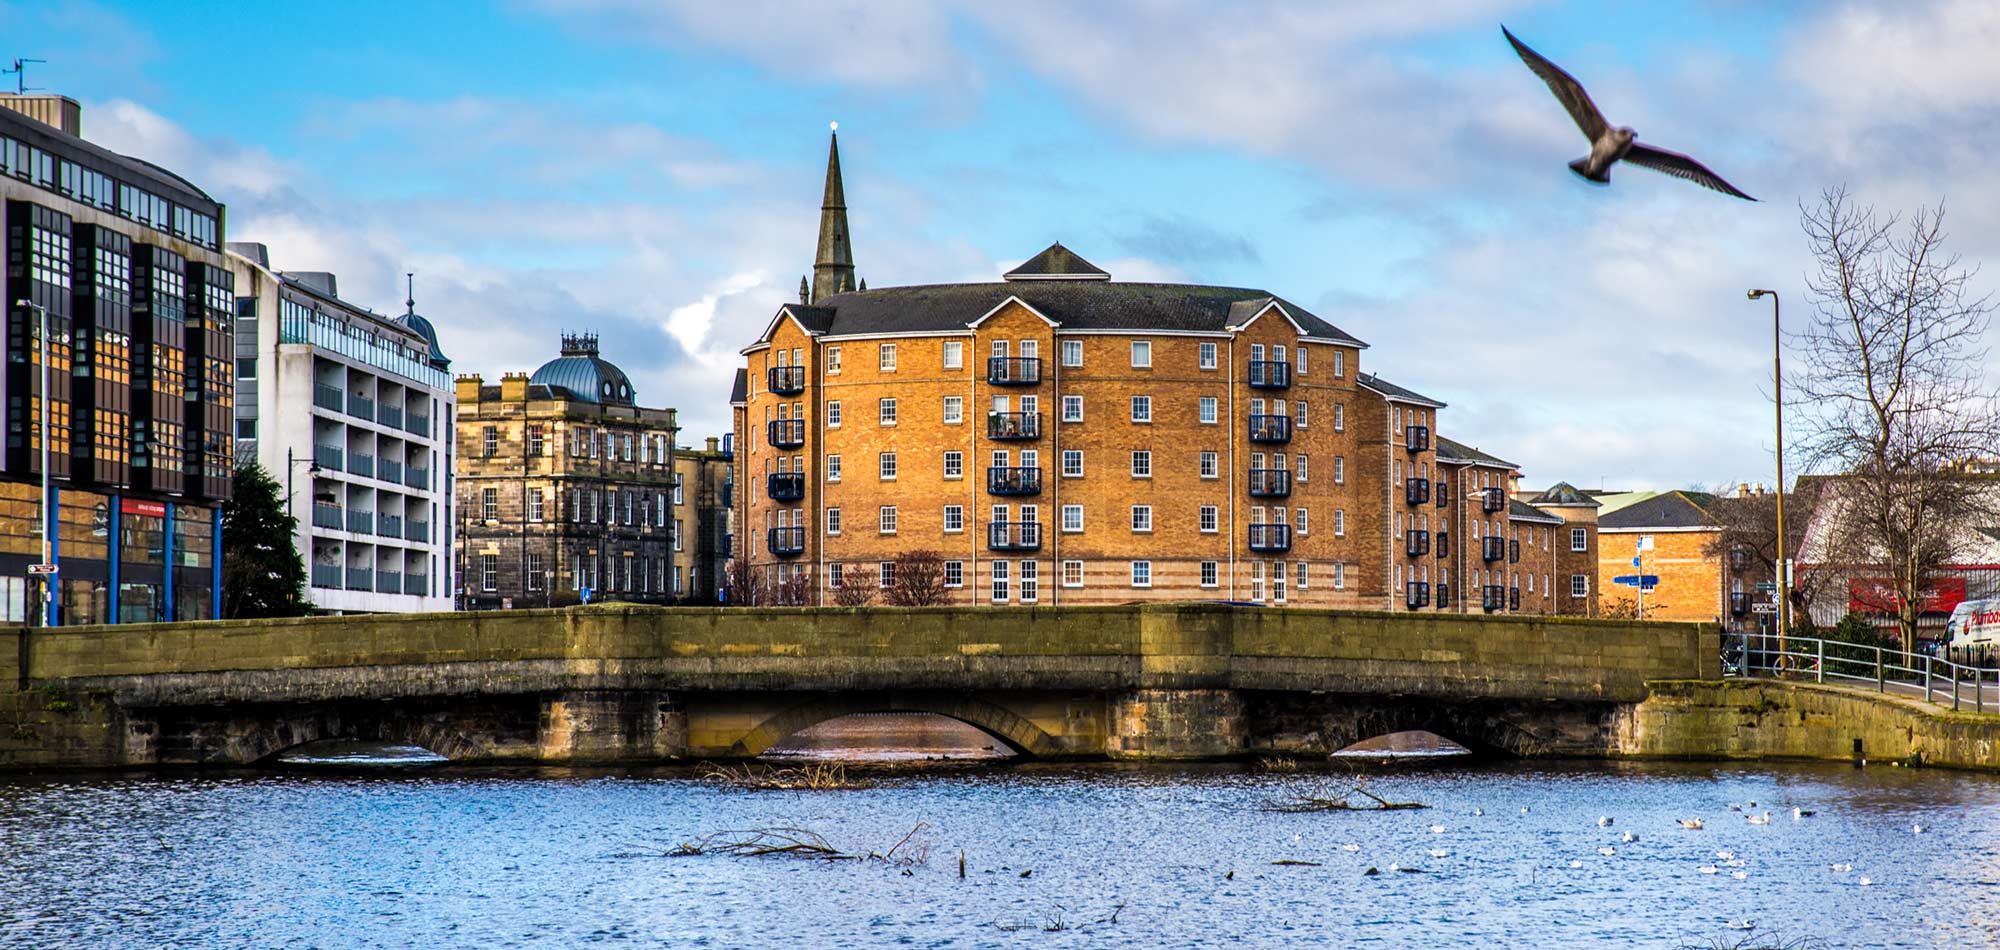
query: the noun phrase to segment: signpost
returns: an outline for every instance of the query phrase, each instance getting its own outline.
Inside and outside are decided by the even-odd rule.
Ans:
[[[1619,585],[1639,587],[1643,590],[1651,590],[1657,586],[1660,579],[1658,575],[1621,575],[1613,577],[1612,582]]]
[[[1776,614],[1778,605],[1774,602],[1759,602],[1751,605],[1751,611],[1756,614]]]
[[[1777,586],[1775,582],[1767,581],[1757,581],[1754,586],[1756,591],[1760,593],[1770,593],[1775,591]]]
[[[29,565],[28,572],[31,575],[56,575],[59,571],[58,565],[54,563],[38,563]]]

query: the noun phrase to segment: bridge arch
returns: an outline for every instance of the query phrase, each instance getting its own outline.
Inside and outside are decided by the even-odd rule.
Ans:
[[[294,748],[322,740],[358,740],[417,746],[452,761],[478,757],[484,750],[453,725],[439,719],[395,716],[361,719],[322,715],[303,715],[271,719],[257,723],[240,734],[234,743],[236,754],[232,757],[245,764],[268,761]]]
[[[1325,696],[1310,699],[1271,696],[1264,707],[1252,710],[1252,720],[1273,731],[1252,739],[1252,745],[1333,753],[1369,739],[1404,731],[1424,731],[1455,742],[1476,755],[1487,757],[1526,757],[1549,754],[1553,750],[1596,748],[1603,745],[1609,707],[1567,703],[1531,703],[1490,700],[1455,701],[1416,697]]]
[[[816,697],[791,705],[764,719],[732,745],[732,756],[756,757],[789,736],[822,722],[859,713],[908,712],[932,713],[977,727],[1021,756],[1047,756],[1059,754],[1062,749],[1057,739],[1028,719],[1001,706],[968,695],[916,694],[912,695],[872,695]]]

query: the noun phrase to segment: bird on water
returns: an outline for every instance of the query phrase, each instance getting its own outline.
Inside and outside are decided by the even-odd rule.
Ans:
[[[1503,34],[1526,65],[1545,82],[1555,96],[1564,106],[1591,144],[1589,155],[1570,162],[1569,167],[1580,177],[1595,183],[1608,185],[1611,165],[1623,161],[1695,183],[1722,193],[1747,200],[1755,200],[1688,155],[1637,142],[1634,130],[1628,127],[1612,127],[1575,78],[1521,42],[1503,26]]]

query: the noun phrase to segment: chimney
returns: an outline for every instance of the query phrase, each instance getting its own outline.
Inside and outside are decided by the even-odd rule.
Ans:
[[[1750,487],[1748,483],[1739,483],[1737,494],[1737,498],[1748,498],[1751,494]]]
[[[457,403],[462,407],[476,406],[480,400],[480,394],[483,380],[481,376],[475,373],[457,376],[455,383]]]
[[[529,383],[530,376],[526,373],[515,372],[503,374],[501,382],[501,397],[504,401],[515,402],[524,402],[528,399]]]
[[[68,135],[81,138],[80,103],[65,96],[41,94],[0,94],[0,107],[16,112],[51,126]]]
[[[717,437],[708,437],[706,440],[706,451],[711,454],[719,452],[720,448],[720,439]]]

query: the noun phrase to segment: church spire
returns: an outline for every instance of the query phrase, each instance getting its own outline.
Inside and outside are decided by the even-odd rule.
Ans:
[[[828,161],[817,247],[812,279],[812,302],[816,304],[844,289],[852,289],[855,278],[838,150],[837,123],[832,123]]]

